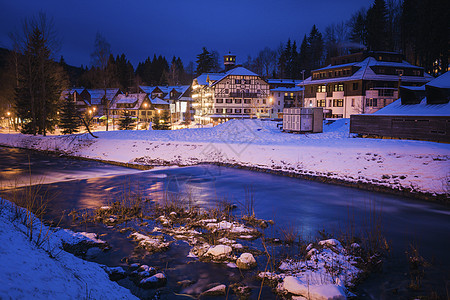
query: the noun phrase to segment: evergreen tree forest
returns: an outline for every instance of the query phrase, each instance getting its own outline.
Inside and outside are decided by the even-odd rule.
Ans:
[[[0,48],[0,112],[3,116],[8,112],[12,113],[17,126],[25,133],[44,135],[53,130],[59,121],[57,109],[62,107],[59,101],[62,90],[75,87],[82,87],[92,89],[120,88],[122,92],[138,93],[140,85],[190,85],[194,76],[207,72],[217,72],[223,70],[219,53],[204,46],[187,65],[178,57],[173,55],[170,59],[156,53],[133,66],[125,53],[116,54],[104,36],[96,33],[90,64],[78,67],[68,65],[63,56],[56,57],[59,42],[53,23],[42,13],[25,21],[21,30],[10,34],[13,43],[12,50]],[[299,32],[298,35],[281,42],[277,48],[263,47],[255,57],[248,56],[245,67],[266,78],[283,78],[298,79],[307,78],[313,70],[329,64],[332,57],[363,51],[390,51],[402,53],[407,61],[423,68],[430,74],[437,76],[448,70],[449,44],[449,28],[448,24],[450,9],[448,0],[374,0],[368,9],[358,9],[348,18],[320,29],[313,23],[307,32]]]
[[[397,52],[403,53],[408,62],[423,67],[426,72],[436,76],[446,71],[448,67],[449,45],[449,2],[444,0],[375,0],[368,10],[362,9],[358,10],[346,21],[330,24],[321,32],[314,24],[308,33],[303,36],[299,48],[295,40],[289,39],[275,50],[267,48],[260,52],[256,58],[248,58],[245,66],[255,72],[267,77],[302,79],[302,70],[305,70],[305,78],[310,75],[310,71],[329,64],[331,57],[363,51],[363,50]],[[261,64],[265,53],[273,52],[271,60],[271,72],[262,72]]]

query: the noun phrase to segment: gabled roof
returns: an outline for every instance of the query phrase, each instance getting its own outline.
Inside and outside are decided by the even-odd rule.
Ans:
[[[354,66],[359,68],[353,75],[344,77],[332,78],[317,79],[313,80],[311,75],[309,78],[305,79],[304,83],[301,83],[298,85],[323,84],[348,81],[361,80],[388,81],[399,81],[399,75],[393,75],[377,74],[370,68],[373,66],[379,65],[379,62],[374,57],[368,57],[361,62],[332,66],[331,65],[321,69],[315,70],[314,71],[324,70],[337,68],[347,66]],[[420,83],[424,83],[428,81],[433,77],[425,73],[423,77],[421,76],[402,76],[401,80],[403,82]],[[388,63],[385,65],[395,66],[410,67],[419,68],[404,61],[405,62],[399,63]]]
[[[235,68],[230,70],[224,74],[223,73],[222,77],[210,85],[213,86],[225,78],[232,75],[237,76],[253,76],[260,77],[260,76],[253,72],[243,67],[237,67]]]
[[[189,89],[190,85],[179,85],[175,86],[140,86],[140,88],[144,93],[151,94],[155,89],[159,89],[164,95],[164,99],[170,99],[170,92],[174,90],[178,93],[180,94],[177,99],[180,97]]]
[[[153,99],[150,99],[151,104],[156,105],[169,105],[169,103],[157,97]]]
[[[91,98],[91,104],[94,105],[98,105],[102,104],[101,101],[103,97],[105,94],[105,90],[103,89],[87,89],[87,92],[90,94]],[[106,94],[105,98],[110,101],[114,100],[113,99],[119,91],[119,89],[117,88],[107,88],[106,90]]]
[[[68,91],[70,94],[71,95],[73,95],[76,91],[79,95],[84,89],[85,88],[75,88],[71,89]]]
[[[139,87],[143,92],[147,94],[151,94],[154,90],[157,87],[155,86],[144,86],[140,85]]]
[[[438,88],[449,89],[450,87],[450,71],[447,71],[447,72],[440,76],[427,83],[426,86],[429,86]]]
[[[201,85],[208,85],[207,79],[209,78],[209,80],[214,81],[216,81],[220,79],[224,76],[224,73],[204,73],[202,74],[196,78],[198,84]]]
[[[124,94],[120,94],[115,97],[113,102],[111,106],[111,109],[118,109],[117,104],[126,104],[124,103],[131,104],[136,104],[132,107],[126,109],[137,109],[141,106],[143,101],[147,98],[147,94],[143,93],[136,93],[134,94],[130,94],[126,95]]]

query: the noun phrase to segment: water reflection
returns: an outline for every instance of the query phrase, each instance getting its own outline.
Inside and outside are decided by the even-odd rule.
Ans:
[[[280,227],[294,226],[304,239],[315,238],[319,230],[324,229],[329,232],[344,231],[351,225],[363,233],[370,228],[372,219],[380,217],[387,238],[391,244],[391,252],[382,273],[374,275],[360,287],[362,294],[373,294],[375,298],[381,298],[386,291],[400,286],[404,287],[408,271],[405,253],[411,243],[415,242],[419,246],[421,255],[431,262],[432,266],[427,269],[427,285],[438,291],[445,291],[445,281],[449,279],[450,261],[450,241],[447,237],[450,230],[450,211],[447,207],[406,198],[377,193],[373,193],[350,188],[249,171],[212,166],[203,166],[163,169],[151,171],[138,171],[96,163],[55,158],[50,160],[46,156],[33,155],[33,173],[51,179],[45,188],[49,195],[57,195],[57,199],[50,204],[48,217],[59,219],[62,211],[69,212],[74,209],[94,208],[103,205],[127,192],[135,193],[154,201],[161,201],[167,192],[181,193],[195,204],[204,207],[212,207],[225,198],[230,202],[238,204],[237,215],[243,214],[243,205],[249,196],[246,191],[251,190],[255,200],[254,209],[257,217],[275,220],[275,227],[266,232],[267,236],[279,234]],[[174,274],[178,278],[183,278],[183,272],[196,275],[198,281],[204,280],[201,274],[206,273],[214,278],[215,274],[221,274],[222,281],[224,272],[235,272],[222,266],[210,266],[202,264],[186,264],[188,245],[181,243],[167,252],[152,257],[151,263],[155,264],[169,262]],[[91,230],[106,233],[113,244],[113,250],[105,259],[104,263],[117,264],[122,257],[132,252],[134,248],[132,243],[123,236],[116,236],[106,229],[96,227]],[[0,148],[11,161],[0,160],[0,168],[26,174],[27,164],[16,164],[28,158],[29,153],[15,152],[9,153]],[[9,176],[2,172],[0,178],[1,183]],[[10,191],[2,191],[2,195],[7,198]],[[68,180],[77,176],[82,179]]]

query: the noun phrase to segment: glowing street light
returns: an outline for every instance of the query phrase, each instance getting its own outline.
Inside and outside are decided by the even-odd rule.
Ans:
[[[7,114],[8,118],[8,133],[10,133],[11,121],[11,114],[8,110]]]

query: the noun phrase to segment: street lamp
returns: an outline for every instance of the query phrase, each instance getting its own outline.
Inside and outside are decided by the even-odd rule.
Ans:
[[[7,114],[8,118],[8,133],[10,133],[11,121],[11,117],[10,116],[11,114],[8,110]]]
[[[271,117],[273,113],[273,104],[274,100],[272,96],[270,97],[269,98],[269,117]],[[272,113],[271,111],[272,109]]]
[[[145,126],[147,126],[147,113],[148,115],[147,108],[148,104],[146,103],[144,103],[143,106],[144,106],[145,114]]]

